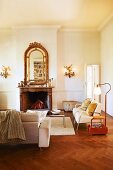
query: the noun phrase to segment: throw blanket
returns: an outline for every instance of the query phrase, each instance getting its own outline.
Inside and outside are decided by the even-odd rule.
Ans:
[[[22,122],[21,121],[20,112],[19,112],[15,110],[10,110],[6,111],[0,111],[0,141],[2,142],[6,141],[5,142],[11,141],[9,140],[13,141],[12,140],[14,141],[21,140],[26,140],[25,135],[25,134]]]

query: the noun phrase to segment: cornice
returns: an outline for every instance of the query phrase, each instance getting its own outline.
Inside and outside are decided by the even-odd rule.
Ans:
[[[82,28],[84,29],[80,28],[60,28],[60,31],[65,32],[95,32],[99,31],[95,28],[96,29],[92,28]]]
[[[31,28],[32,30],[32,28],[43,29],[58,29],[62,26],[58,25],[27,25],[29,26],[25,25],[27,26],[12,26],[12,29],[27,29]]]
[[[98,31],[101,31],[109,22],[113,20],[113,10],[112,13],[102,22],[98,28]]]

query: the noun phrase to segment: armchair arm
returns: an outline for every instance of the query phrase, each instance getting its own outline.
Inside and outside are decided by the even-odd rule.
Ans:
[[[92,120],[93,119],[105,119],[105,116],[93,116]]]
[[[93,117],[96,116],[101,116],[101,113],[99,112],[94,112]]]

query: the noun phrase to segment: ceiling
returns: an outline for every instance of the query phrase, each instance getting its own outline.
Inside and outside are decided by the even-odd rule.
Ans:
[[[8,28],[16,26],[16,27],[20,26],[41,25],[59,25],[64,28],[78,28],[76,29],[92,28],[94,29],[99,27],[107,18],[112,12],[113,10],[113,0],[0,0],[0,28]]]

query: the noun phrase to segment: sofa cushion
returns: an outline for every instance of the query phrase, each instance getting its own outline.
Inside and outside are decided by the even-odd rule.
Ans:
[[[97,103],[91,102],[93,103],[90,103],[86,111],[87,115],[92,116],[93,116],[95,110],[97,106]]]
[[[88,98],[84,100],[80,108],[85,111],[86,111],[88,107],[91,102],[92,101]]]
[[[40,122],[41,123],[45,118],[48,112],[48,110],[41,111],[27,110],[27,112],[21,112],[21,120],[24,122]]]

